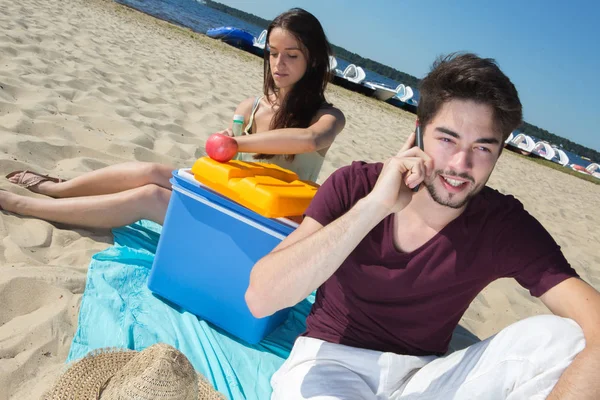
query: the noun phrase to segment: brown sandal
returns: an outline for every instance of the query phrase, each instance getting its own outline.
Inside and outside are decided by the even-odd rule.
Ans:
[[[17,182],[12,182],[24,188],[28,189],[34,186],[38,185],[43,182],[50,181],[56,183],[61,183],[65,181],[63,179],[51,177],[47,175],[42,175],[32,171],[26,170],[21,171],[14,171],[5,176],[7,180],[13,177],[18,174],[21,174]],[[29,174],[28,178],[25,179],[23,178]]]

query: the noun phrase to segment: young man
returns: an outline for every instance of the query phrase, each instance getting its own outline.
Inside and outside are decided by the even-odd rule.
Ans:
[[[259,318],[296,304],[318,287],[316,301],[307,320],[307,330],[296,342],[288,360],[272,378],[273,399],[539,399],[600,399],[600,384],[597,379],[600,362],[600,294],[576,275],[549,234],[512,196],[506,196],[485,186],[503,147],[504,140],[522,121],[521,105],[515,87],[492,60],[465,53],[440,59],[422,82],[418,117],[424,132],[424,151],[413,146],[414,134],[396,155],[382,164],[354,163],[337,171],[322,185],[298,229],[254,266],[246,296],[248,307]],[[474,297],[493,280],[511,276],[547,305],[555,315],[536,316],[513,324],[491,338],[444,357],[454,330]],[[418,192],[411,189],[420,184]]]

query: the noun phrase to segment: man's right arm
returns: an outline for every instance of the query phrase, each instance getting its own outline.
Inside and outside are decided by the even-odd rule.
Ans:
[[[412,199],[412,188],[421,183],[426,175],[433,170],[433,161],[422,150],[414,146],[414,132],[396,155],[386,161],[371,192],[354,204],[354,206],[340,217],[334,219],[324,227],[314,219],[307,217],[299,227],[269,254],[261,259],[253,268],[250,278],[250,284],[245,296],[247,305],[254,316],[259,318],[268,316],[284,308],[293,306],[302,300],[333,275],[343,262],[370,231],[389,214],[398,212],[409,204]],[[348,183],[343,180],[337,183],[343,186]],[[330,193],[324,193],[323,198],[327,197]]]
[[[369,232],[390,213],[368,197],[358,201],[347,213],[324,227],[314,219],[306,217],[302,224],[268,255],[264,257],[253,267],[250,278],[250,284],[245,296],[249,309],[255,317],[260,318],[268,316],[284,308],[293,306],[301,301],[329,278]]]

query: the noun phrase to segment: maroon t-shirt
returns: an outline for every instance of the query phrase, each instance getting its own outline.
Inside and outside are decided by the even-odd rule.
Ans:
[[[317,291],[315,303],[307,319],[307,331],[302,335],[351,346],[410,355],[440,355],[446,352],[453,332],[461,317],[477,294],[493,280],[503,277],[513,277],[534,296],[539,296],[565,279],[578,276],[564,257],[558,245],[538,221],[525,211],[521,203],[514,198],[486,187],[470,201],[465,211],[421,247],[410,253],[400,252],[393,244],[393,215],[388,216],[367,235],[333,275]],[[340,169],[330,176],[320,189],[305,213],[324,226],[342,216],[373,189],[383,165],[356,162],[351,165]]]

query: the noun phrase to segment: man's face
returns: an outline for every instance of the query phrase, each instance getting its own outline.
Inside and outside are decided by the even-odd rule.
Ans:
[[[466,100],[451,100],[443,105],[431,122],[424,129],[424,151],[434,160],[434,172],[423,181],[431,196],[438,204],[458,209],[464,207],[472,197],[482,190],[489,178],[499,156],[502,145],[501,134],[494,129],[493,111],[490,106]]]

